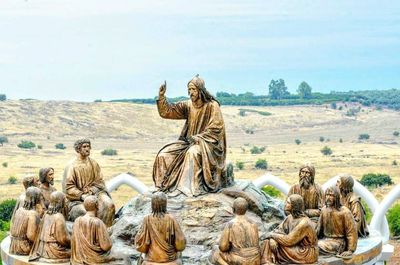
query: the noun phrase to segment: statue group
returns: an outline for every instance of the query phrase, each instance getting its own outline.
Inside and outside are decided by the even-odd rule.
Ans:
[[[232,204],[234,216],[224,227],[208,259],[209,264],[231,265],[240,264],[252,265],[265,264],[316,264],[320,255],[332,255],[345,259],[351,258],[356,249],[358,238],[368,236],[365,213],[359,197],[353,193],[354,179],[349,175],[341,175],[336,185],[324,191],[315,181],[315,168],[309,163],[299,169],[299,183],[292,186],[285,201],[284,210],[286,217],[281,224],[267,234],[259,235],[259,226],[247,217],[250,201],[246,196],[236,198]],[[106,188],[99,164],[90,157],[91,143],[89,139],[80,139],[73,145],[78,156],[66,166],[63,178],[63,193],[53,187],[55,173],[53,168],[40,169],[39,178],[31,175],[24,178],[23,183],[25,190],[18,199],[12,218],[10,234],[11,240],[9,252],[16,255],[29,255],[29,260],[53,263],[92,264],[113,263],[122,258],[111,254],[112,242],[109,229],[113,224],[115,216],[115,206]],[[229,184],[226,162],[226,142],[224,122],[218,101],[206,90],[204,81],[197,76],[187,83],[189,100],[171,104],[166,97],[166,82],[160,86],[157,105],[160,116],[167,119],[182,119],[186,121],[178,140],[164,146],[156,156],[153,168],[154,192],[151,196],[151,212],[143,218],[141,226],[134,238],[134,246],[142,255],[137,264],[146,265],[173,265],[182,264],[181,256],[187,244],[184,232],[179,223],[167,209],[168,199],[178,196],[193,198],[224,190]],[[72,229],[68,228],[67,222],[73,222]]]

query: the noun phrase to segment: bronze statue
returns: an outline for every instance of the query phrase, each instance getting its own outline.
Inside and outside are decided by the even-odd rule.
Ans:
[[[300,168],[299,173],[299,183],[292,186],[289,191],[288,196],[294,194],[298,194],[302,196],[304,203],[305,208],[304,212],[309,218],[315,222],[317,222],[320,215],[320,211],[324,204],[324,193],[322,189],[319,185],[315,183],[315,167],[309,164],[306,164]]]
[[[110,251],[112,247],[112,242],[108,233],[107,228],[101,219],[97,218],[96,215],[98,212],[98,201],[97,196],[87,195],[83,203],[86,211],[85,215],[77,218],[74,223],[71,241],[71,264],[74,265],[93,264],[107,263],[114,260],[110,254]]]
[[[225,168],[226,147],[225,128],[219,102],[206,90],[204,80],[197,76],[188,82],[188,92],[190,100],[179,102],[175,104],[168,103],[165,95],[166,89],[166,83],[162,84],[159,90],[159,98],[157,102],[158,111],[161,117],[167,119],[182,119],[186,120],[184,127],[178,140],[164,146],[158,153],[153,166],[153,178],[156,188],[162,191],[169,192],[183,193],[188,196],[197,196],[209,192],[215,192],[220,189]]]
[[[179,265],[182,263],[179,257],[179,252],[182,252],[186,246],[186,241],[183,233],[179,225],[172,215],[167,213],[167,196],[162,192],[156,192],[152,197],[151,203],[152,209],[152,214],[146,216],[140,229],[135,238],[135,243],[136,249],[140,252],[145,253],[145,257],[142,265],[154,265],[158,264]]]
[[[317,236],[314,227],[314,223],[304,214],[304,203],[302,197],[297,194],[292,194],[287,198],[285,206],[285,212],[289,213],[285,220],[271,233],[267,234],[267,239],[264,243],[264,249],[261,261],[261,264],[309,264],[317,262],[318,258],[318,251]]]
[[[9,250],[11,254],[24,255],[29,255],[34,241],[36,237],[39,224],[40,220],[40,214],[36,210],[36,205],[40,203],[41,194],[39,188],[35,187],[30,187],[26,190],[26,194],[23,207],[16,210],[16,212],[11,224],[10,232],[11,242]]]
[[[65,218],[63,214],[65,206],[65,195],[61,192],[55,191],[49,196],[50,204],[40,224],[37,237],[30,253],[29,261],[42,261],[54,263],[58,263],[69,262],[70,256],[70,237],[67,231]]]
[[[317,227],[317,234],[320,239],[318,240],[319,253],[322,255],[335,255],[347,259],[351,258],[357,246],[357,240],[358,240],[356,227],[353,216],[349,209],[346,207],[341,205],[340,200],[340,193],[336,186],[327,189],[325,193],[326,201],[325,206],[322,208],[321,213]]]
[[[76,141],[74,146],[77,153],[77,158],[70,163],[66,168],[64,173],[65,183],[65,189],[66,197],[70,202],[69,206],[70,210],[69,217],[73,222],[78,216],[82,216],[86,212],[82,203],[87,196],[94,195],[98,197],[98,217],[105,223],[107,227],[111,226],[113,222],[115,213],[115,206],[106,188],[101,171],[100,167],[96,161],[90,158],[91,144],[89,139],[81,139]]]
[[[361,205],[361,200],[353,191],[354,184],[354,180],[352,176],[345,174],[339,176],[337,183],[337,187],[339,188],[340,192],[340,196],[341,204],[346,207],[352,212],[358,233],[358,237],[362,238],[367,237],[369,233],[366,220],[366,213],[364,208],[362,204]]]
[[[233,202],[233,210],[235,214],[235,218],[226,225],[220,238],[219,247],[215,247],[211,255],[211,262],[218,265],[237,264],[256,265],[260,265],[260,253],[258,229],[257,225],[253,223],[246,218],[245,214],[248,208],[248,204],[246,200],[239,197]]]
[[[46,208],[47,209],[50,203],[50,196],[52,192],[56,191],[56,190],[53,185],[54,185],[54,169],[50,167],[48,168],[44,168],[40,169],[39,174],[39,179],[41,183],[39,188],[40,188],[42,195],[44,199],[44,203]]]

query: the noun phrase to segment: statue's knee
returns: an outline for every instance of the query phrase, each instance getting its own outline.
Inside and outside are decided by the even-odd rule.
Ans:
[[[197,156],[201,154],[199,145],[195,145],[191,146],[188,150],[188,154],[192,155],[193,156]]]

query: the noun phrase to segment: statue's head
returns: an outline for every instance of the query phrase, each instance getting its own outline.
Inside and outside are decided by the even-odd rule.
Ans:
[[[28,175],[24,177],[22,181],[23,185],[26,191],[27,187],[28,188],[33,186],[34,187],[38,186],[38,180],[36,176],[32,175]]]
[[[299,173],[299,182],[300,186],[307,189],[311,186],[314,185],[315,171],[315,170],[314,166],[308,163],[307,163],[300,168]]]
[[[85,138],[84,139],[80,139],[78,140],[74,143],[74,147],[75,151],[81,155],[83,157],[87,157],[90,155],[91,147],[91,143],[89,139]]]
[[[302,196],[298,194],[293,194],[289,196],[286,201],[284,210],[287,215],[290,214],[294,217],[296,218],[302,216],[304,216],[304,202]]]
[[[152,212],[153,216],[162,217],[167,211],[167,197],[165,193],[160,191],[155,193],[152,196],[151,202]]]
[[[23,208],[29,210],[35,209],[35,207],[40,201],[41,196],[41,192],[39,188],[33,186],[28,188],[27,189],[25,195],[25,199],[24,203]]]
[[[60,213],[65,206],[65,194],[59,191],[55,191],[51,193],[50,198],[50,202],[49,207],[47,213],[50,214]]]
[[[340,192],[341,193],[346,195],[347,194],[351,192],[353,192],[354,182],[354,180],[352,176],[348,174],[340,174],[336,185]]]
[[[325,192],[325,205],[328,207],[339,209],[341,206],[340,198],[340,194],[339,189],[335,186],[331,186],[333,187],[329,187]]]
[[[243,198],[239,197],[235,199],[233,203],[233,212],[237,215],[245,215],[246,211],[247,213],[248,206],[248,202]]]
[[[84,200],[84,207],[87,212],[90,212],[97,211],[98,207],[97,200],[98,202],[98,200],[96,196],[90,195],[91,196],[87,196]]]
[[[49,183],[51,185],[55,184],[54,183],[54,169],[50,167],[48,168],[43,168],[39,170],[39,179],[41,183]]]
[[[187,85],[188,87],[188,94],[192,101],[193,102],[197,101],[199,98],[204,104],[213,100],[216,101],[214,97],[209,93],[205,87],[205,83],[203,79],[199,77],[198,73],[197,75],[190,80]]]

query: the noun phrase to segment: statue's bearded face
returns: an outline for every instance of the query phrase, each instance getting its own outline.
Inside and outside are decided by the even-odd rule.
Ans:
[[[47,182],[52,185],[54,184],[54,170],[52,169],[50,169],[46,176],[46,182]]]
[[[79,151],[80,154],[84,157],[88,157],[90,155],[91,147],[89,143],[83,143],[80,148]]]
[[[299,182],[301,187],[308,188],[312,185],[312,176],[311,172],[308,168],[304,167],[306,168],[301,169],[299,173]]]
[[[292,204],[290,200],[290,199],[289,197],[286,201],[284,208],[284,211],[286,215],[287,215],[291,214],[292,210]]]
[[[196,102],[199,99],[200,95],[199,91],[196,86],[192,83],[189,83],[188,86],[188,94],[189,96],[192,101],[192,102]]]

